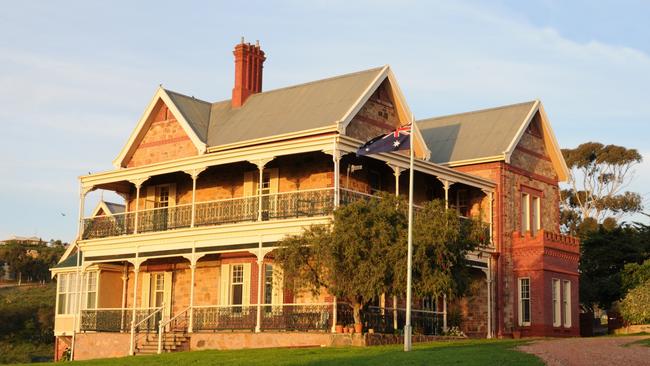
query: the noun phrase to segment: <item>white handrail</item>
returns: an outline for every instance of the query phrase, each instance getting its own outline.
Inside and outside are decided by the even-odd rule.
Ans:
[[[164,302],[163,305],[150,314],[135,325],[132,321],[131,327],[130,352],[132,356],[134,354],[135,346],[135,329],[146,321],[153,316],[160,312],[164,309]],[[133,309],[134,312],[137,309]]]
[[[178,318],[183,314],[184,314],[189,310],[191,309],[191,306],[188,306],[188,307],[173,317],[165,321],[161,321],[159,324],[158,335],[158,346],[157,353],[160,354],[162,353],[162,334],[163,336],[165,326]]]

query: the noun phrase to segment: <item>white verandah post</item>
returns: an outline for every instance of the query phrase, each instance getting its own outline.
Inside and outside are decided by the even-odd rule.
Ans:
[[[135,328],[136,316],[137,300],[138,282],[139,274],[140,262],[138,258],[138,254],[136,251],[136,258],[134,262],[133,261],[134,267],[134,282],[133,289],[134,287],[132,310],[131,330],[130,343],[130,352],[129,350],[130,355],[134,355],[135,349]]]

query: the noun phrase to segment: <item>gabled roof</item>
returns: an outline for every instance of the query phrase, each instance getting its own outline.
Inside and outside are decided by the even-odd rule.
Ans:
[[[97,216],[101,209],[104,213],[104,215],[111,215],[120,214],[125,212],[125,205],[116,203],[108,202],[100,200],[90,216],[92,217]]]
[[[560,181],[566,180],[568,171],[555,137],[542,106],[539,100],[475,111],[421,120],[416,122],[431,152],[430,161],[451,166],[455,166],[494,161],[504,161],[508,162],[521,137],[537,112],[540,114],[544,140],[549,150],[549,155],[558,175]]]
[[[345,132],[345,127],[363,104],[387,77],[399,96],[402,119],[409,122],[414,119],[388,66],[371,69],[250,95],[242,107],[233,108],[230,100],[212,103],[165,89],[159,88],[126,145],[114,162],[115,167],[123,166],[145,132],[148,119],[158,101],[162,100],[174,115],[201,153],[229,148],[240,143],[249,143],[302,133],[316,133],[334,131]],[[425,149],[424,143],[416,127],[416,135]]]
[[[334,127],[345,118],[348,111],[354,108],[365,93],[381,75],[386,67],[381,67],[269,91],[255,94],[249,97],[241,108],[232,108],[230,100],[212,104],[207,145],[213,147],[262,138],[330,127]]]
[[[187,118],[194,118],[200,108],[196,108],[190,103],[183,103],[187,97],[174,93],[175,102],[169,92],[161,87],[159,87],[129,138],[127,142],[113,162],[113,164],[116,168],[120,168],[126,163],[133,153],[146,132],[150,122],[150,117],[158,102],[162,100],[176,118],[178,122],[195,146],[200,155],[206,152],[205,133],[201,139],[200,119],[196,118],[190,123]],[[182,107],[180,109],[176,103]]]

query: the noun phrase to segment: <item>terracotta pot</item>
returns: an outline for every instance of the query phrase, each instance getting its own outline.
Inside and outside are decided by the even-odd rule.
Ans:
[[[335,328],[336,333],[344,333],[344,329],[343,325],[336,325]]]
[[[354,334],[354,329],[353,327],[349,327],[347,328],[348,332],[348,333],[353,334]]]
[[[363,325],[364,324],[359,323],[355,323],[354,328],[355,332],[360,334],[362,333]]]
[[[521,331],[519,330],[513,330],[513,334],[512,334],[514,339],[520,339],[521,337]]]

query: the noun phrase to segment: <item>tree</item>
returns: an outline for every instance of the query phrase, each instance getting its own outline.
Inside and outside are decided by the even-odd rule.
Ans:
[[[629,291],[621,302],[620,305],[620,310],[621,314],[628,324],[647,324],[650,320],[650,307],[647,305],[650,304],[650,280],[648,280]]]
[[[634,167],[642,161],[642,157],[637,150],[615,145],[605,145],[595,142],[586,142],[573,149],[563,149],[562,153],[570,171],[568,182],[569,188],[561,191],[561,201],[563,230],[575,234],[584,220],[590,218],[601,224],[605,218],[610,217],[621,218],[628,214],[639,212],[642,208],[642,200],[638,193],[624,191],[634,175]]]
[[[609,309],[612,303],[624,297],[627,290],[623,285],[623,271],[627,264],[639,264],[650,258],[650,227],[638,224],[633,226],[618,226],[612,229],[599,225],[598,229],[590,233],[584,240],[581,246],[580,277],[580,300],[584,307],[592,311],[595,303],[604,309]]]
[[[407,217],[407,204],[403,199],[392,196],[383,196],[365,201],[358,201],[335,210],[333,225],[313,226],[300,235],[289,237],[281,242],[274,256],[283,269],[289,286],[296,291],[310,291],[316,295],[324,288],[331,294],[352,304],[355,323],[361,323],[361,309],[370,301],[382,295],[399,295],[405,292],[406,279]],[[478,242],[478,225],[462,225],[454,210],[445,210],[443,202],[435,201],[426,204],[418,213],[414,222],[413,288],[416,295],[460,294],[463,289],[463,265],[466,252],[475,248]]]

